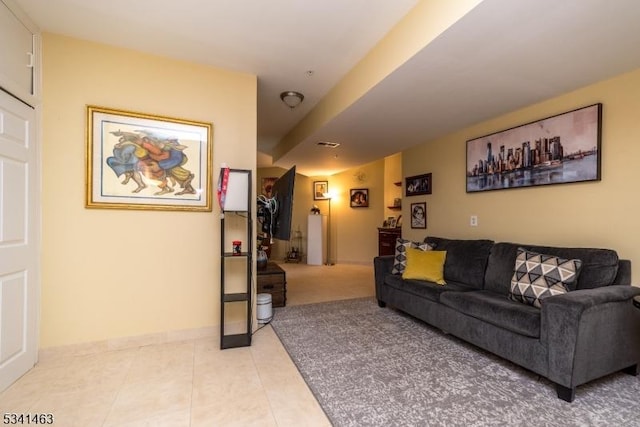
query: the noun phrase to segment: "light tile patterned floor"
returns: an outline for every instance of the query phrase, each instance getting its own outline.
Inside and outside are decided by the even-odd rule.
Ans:
[[[0,395],[0,416],[6,412],[19,413],[53,413],[56,426],[171,426],[330,426],[329,422],[269,325],[254,333],[252,346],[220,351],[218,338],[201,338],[81,355],[47,358]],[[299,264],[281,264],[287,272],[288,305],[370,296],[374,295],[373,266],[354,265],[310,266]]]

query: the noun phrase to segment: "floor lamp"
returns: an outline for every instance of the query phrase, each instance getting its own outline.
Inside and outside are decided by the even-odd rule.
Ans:
[[[328,201],[328,207],[327,230],[327,240],[326,257],[326,261],[325,265],[334,265],[330,260],[330,248],[331,238],[330,240],[331,234],[331,199],[332,197],[330,193],[324,193],[323,195]]]

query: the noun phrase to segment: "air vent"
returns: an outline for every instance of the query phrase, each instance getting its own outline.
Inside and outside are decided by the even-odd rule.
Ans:
[[[328,148],[335,148],[339,146],[341,144],[339,143],[324,141],[320,141],[316,143],[318,144],[317,145]]]

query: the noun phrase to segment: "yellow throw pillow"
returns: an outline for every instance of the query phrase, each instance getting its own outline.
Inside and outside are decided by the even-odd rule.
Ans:
[[[444,264],[446,257],[446,251],[423,251],[418,249],[408,248],[406,252],[406,268],[402,275],[402,279],[416,279],[429,281],[442,285],[446,284],[443,276]]]

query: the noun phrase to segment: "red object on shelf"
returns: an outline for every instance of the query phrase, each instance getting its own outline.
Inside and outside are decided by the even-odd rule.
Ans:
[[[233,252],[232,250],[233,255],[237,256],[241,255],[241,246],[242,242],[240,241],[235,240],[232,242],[233,248]]]

